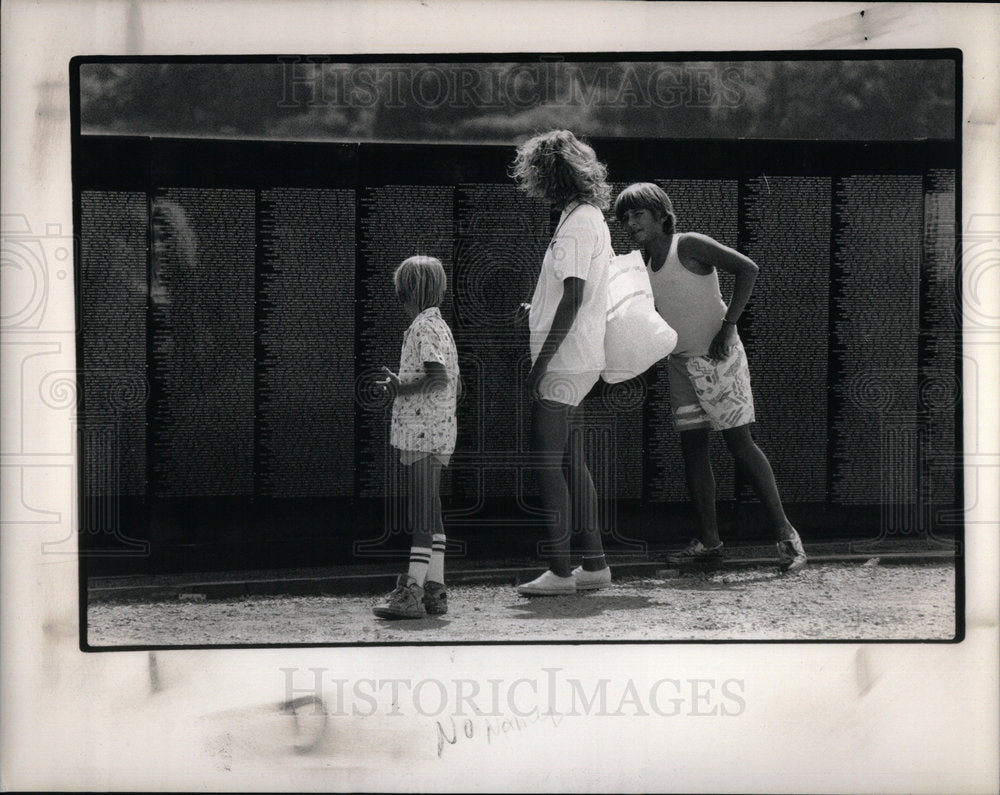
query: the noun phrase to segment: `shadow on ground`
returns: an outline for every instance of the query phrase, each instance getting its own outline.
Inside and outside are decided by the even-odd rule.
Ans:
[[[649,598],[640,596],[606,594],[596,595],[577,594],[564,596],[525,597],[523,601],[507,607],[511,610],[519,611],[515,618],[532,619],[563,618],[585,618],[597,616],[610,611],[623,610],[637,610],[656,606]]]

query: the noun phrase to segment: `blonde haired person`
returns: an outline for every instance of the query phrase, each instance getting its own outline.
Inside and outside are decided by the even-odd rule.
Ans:
[[[440,473],[454,451],[457,433],[456,407],[460,386],[456,347],[453,336],[439,309],[448,285],[441,260],[427,256],[414,256],[405,260],[394,272],[393,281],[397,295],[412,322],[404,334],[398,375],[383,366],[385,379],[378,383],[393,396],[390,444],[400,451],[400,459],[409,471],[409,516],[413,528],[408,573],[399,576],[396,588],[373,611],[377,617],[393,619],[413,619],[447,612],[447,598],[444,582],[444,558],[446,539],[442,521],[440,497]]]
[[[547,250],[528,312],[532,366],[526,384],[531,406],[530,451],[549,533],[549,569],[536,579],[517,588],[522,595],[556,595],[607,587],[612,580],[602,546],[595,487],[583,456],[582,432],[570,433],[570,422],[577,408],[596,383],[604,366],[604,335],[607,301],[608,267],[612,253],[610,234],[603,213],[611,201],[606,168],[597,158],[592,148],[567,130],[556,130],[533,137],[519,146],[510,173],[518,187],[529,196],[545,199],[563,212]],[[583,564],[571,570],[571,534],[575,524],[580,534]]]

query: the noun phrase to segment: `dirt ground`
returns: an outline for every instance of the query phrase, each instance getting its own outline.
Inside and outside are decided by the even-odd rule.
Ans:
[[[803,640],[948,640],[956,633],[955,567],[951,564],[876,565],[832,563],[808,566],[797,575],[782,576],[773,568],[711,573],[692,573],[668,579],[646,577],[620,578],[605,590],[560,597],[522,597],[509,585],[449,585],[449,613],[417,620],[391,621],[374,618],[370,608],[381,599],[370,596],[273,596],[211,601],[175,601],[96,603],[88,607],[88,642],[93,646],[153,646],[259,644],[334,644],[596,641]]]

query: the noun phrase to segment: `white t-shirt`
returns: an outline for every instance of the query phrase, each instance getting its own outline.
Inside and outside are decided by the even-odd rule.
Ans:
[[[605,368],[604,338],[607,309],[607,289],[610,258],[613,254],[609,230],[601,210],[589,204],[571,204],[563,212],[556,232],[547,250],[532,300],[529,318],[530,346],[533,363],[537,359],[551,326],[564,291],[563,280],[573,276],[585,282],[582,302],[571,328],[550,362],[547,372],[586,373],[598,374]]]

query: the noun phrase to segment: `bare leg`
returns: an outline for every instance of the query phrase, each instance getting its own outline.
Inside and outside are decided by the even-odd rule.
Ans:
[[[717,523],[715,499],[716,495],[716,487],[709,454],[710,447],[709,428],[697,428],[679,432],[688,489],[694,508],[699,527],[699,539],[705,547],[716,547],[720,542]]]
[[[602,544],[597,493],[585,457],[583,430],[578,428],[570,431],[566,461],[572,500],[574,524],[579,529],[583,558],[582,565],[586,571],[599,571],[607,567]]]
[[[546,521],[550,545],[550,569],[556,576],[567,577],[571,575],[570,558],[570,500],[569,491],[563,468],[563,460],[568,440],[569,405],[535,399],[532,409],[531,440],[532,462],[543,508],[547,514]]]
[[[784,512],[773,471],[766,456],[756,444],[751,435],[749,424],[739,427],[722,431],[723,437],[731,454],[742,469],[756,495],[761,501],[767,513],[769,521],[779,540],[793,537],[794,531]]]

